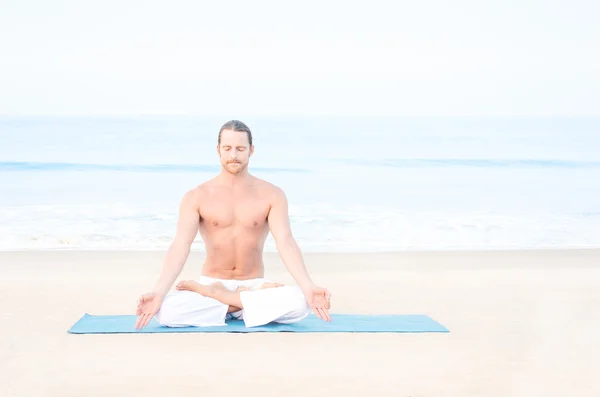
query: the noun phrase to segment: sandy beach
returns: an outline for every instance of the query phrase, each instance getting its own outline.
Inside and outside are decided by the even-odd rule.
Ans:
[[[306,263],[315,281],[333,292],[333,313],[426,314],[450,329],[450,333],[402,334],[296,334],[290,333],[226,334],[163,334],[73,335],[66,330],[84,314],[133,314],[138,296],[153,286],[162,264],[163,251],[47,251],[0,252],[0,388],[2,396],[198,396],[445,396],[600,396],[600,250],[562,250],[554,251],[425,252],[345,254],[305,254]],[[293,282],[276,253],[265,254],[267,277],[286,283]],[[193,252],[180,279],[199,276],[203,253]]]

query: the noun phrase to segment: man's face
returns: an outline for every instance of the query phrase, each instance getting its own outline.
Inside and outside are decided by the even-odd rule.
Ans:
[[[221,164],[225,170],[232,174],[238,174],[247,168],[249,161],[249,159],[253,152],[253,148],[249,144],[247,134],[246,132],[242,132],[230,130],[223,130],[221,134],[221,141],[217,148],[221,163]]]

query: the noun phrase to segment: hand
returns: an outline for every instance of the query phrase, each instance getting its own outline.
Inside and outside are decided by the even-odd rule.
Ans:
[[[315,314],[322,320],[329,322],[332,320],[328,312],[330,308],[330,302],[331,294],[327,289],[315,286],[309,288],[305,293],[306,300],[313,312]]]
[[[163,297],[158,294],[154,293],[148,293],[143,295],[139,298],[136,313],[138,317],[135,327],[136,329],[140,329],[146,326],[151,320],[161,307],[163,301]]]

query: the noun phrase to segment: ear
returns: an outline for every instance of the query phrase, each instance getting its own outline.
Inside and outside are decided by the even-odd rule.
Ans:
[[[220,155],[219,144],[216,145],[216,150],[219,157],[220,157]]]
[[[254,145],[251,145],[250,148],[250,152],[249,156],[252,156],[254,152]]]

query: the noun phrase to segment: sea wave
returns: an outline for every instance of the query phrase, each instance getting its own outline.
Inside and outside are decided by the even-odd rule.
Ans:
[[[291,223],[294,235],[303,251],[349,251],[476,249],[506,249],[600,247],[600,236],[596,232],[600,226],[600,218],[591,214],[503,214],[486,211],[410,211],[374,206],[358,206],[336,207],[329,204],[290,206]],[[61,249],[166,249],[172,241],[176,229],[177,215],[175,208],[166,211],[155,206],[107,205],[15,206],[0,208],[0,250]],[[194,250],[204,250],[203,243],[199,234],[193,245]],[[270,235],[265,246],[267,251],[277,250]]]

